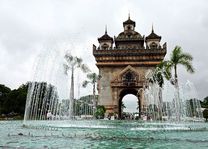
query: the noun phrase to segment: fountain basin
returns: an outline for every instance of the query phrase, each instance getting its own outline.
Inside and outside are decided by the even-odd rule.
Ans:
[[[84,120],[72,121],[67,120],[63,121],[28,121],[27,124],[23,127],[22,121],[0,121],[0,146],[10,148],[14,147],[18,148],[207,148],[208,136],[208,123],[194,122],[196,123],[171,123],[167,122],[163,123],[157,122],[126,121],[122,121],[116,120],[112,121],[108,120],[100,120],[82,121]],[[23,135],[18,135],[21,133]]]

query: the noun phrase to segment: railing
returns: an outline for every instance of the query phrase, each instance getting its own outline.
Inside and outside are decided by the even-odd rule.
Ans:
[[[154,49],[137,48],[127,49],[120,49],[114,48],[105,50],[101,49],[97,49],[95,45],[93,45],[93,52],[94,56],[122,56],[122,55],[125,56],[131,55],[133,56],[137,56],[148,55],[146,54],[150,55],[153,54],[151,55],[158,54],[166,54],[167,50],[166,52],[166,48],[165,46]]]
[[[111,86],[114,87],[142,87],[144,82],[145,81],[118,81],[116,82],[111,82]]]
[[[129,50],[166,50],[167,48],[167,43],[166,42],[161,46],[156,47],[158,48],[153,48],[153,49],[146,47],[147,48],[138,46],[129,47],[121,48],[115,47],[111,47],[107,49],[103,49],[99,47],[97,48],[93,43],[93,51],[97,50],[100,51],[105,51],[114,50],[112,51],[117,50],[126,50],[124,51]]]

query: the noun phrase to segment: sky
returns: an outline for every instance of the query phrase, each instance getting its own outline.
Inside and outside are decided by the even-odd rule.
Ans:
[[[200,99],[208,96],[208,71],[207,67],[208,61],[208,50],[207,46],[208,26],[208,1],[206,0],[133,0],[44,0],[0,0],[0,84],[4,84],[12,89],[16,88],[30,80],[34,77],[34,68],[42,53],[53,50],[60,50],[62,52],[68,50],[74,55],[82,57],[85,63],[90,67],[92,71],[99,72],[95,65],[95,60],[92,54],[92,44],[98,45],[97,37],[103,36],[106,24],[110,36],[116,36],[123,31],[122,23],[127,20],[129,11],[132,20],[136,21],[136,30],[141,34],[146,36],[150,34],[153,23],[155,33],[163,37],[161,43],[167,42],[168,51],[165,58],[168,59],[171,51],[176,45],[181,46],[185,52],[190,53],[194,58],[193,63],[196,72],[192,74],[187,73],[183,67],[179,67],[179,79],[181,83],[185,83],[187,79],[194,83]]]
[[[138,112],[138,102],[137,97],[131,94],[126,94],[128,95],[124,96],[122,100],[125,107],[123,110],[123,112],[133,113]]]

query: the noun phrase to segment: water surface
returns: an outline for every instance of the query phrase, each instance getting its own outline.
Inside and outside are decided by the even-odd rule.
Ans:
[[[200,148],[208,148],[208,123],[197,123],[179,124],[169,123],[165,124],[161,123],[154,123],[134,121],[106,121],[56,121],[32,121],[28,122],[26,127],[23,127],[23,121],[0,121],[0,147],[3,148],[61,148],[68,148],[72,149],[81,148],[101,148],[112,149],[116,148],[120,149],[127,148],[159,148],[157,149],[166,148],[170,149],[181,148],[193,149]]]

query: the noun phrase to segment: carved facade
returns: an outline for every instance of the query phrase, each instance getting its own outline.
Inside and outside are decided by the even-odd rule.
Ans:
[[[99,74],[101,77],[98,86],[99,100],[98,105],[104,105],[107,110],[107,113],[118,113],[119,117],[121,116],[121,102],[123,97],[128,94],[132,94],[138,97],[138,102],[140,115],[145,109],[145,104],[143,96],[143,91],[146,82],[145,78],[145,74],[150,70],[154,69],[164,58],[166,54],[166,43],[163,44],[163,46],[160,45],[161,37],[154,33],[153,27],[151,34],[146,37],[135,31],[136,23],[130,19],[130,16],[127,21],[123,22],[124,31],[119,34],[118,36],[113,38],[108,35],[106,30],[104,35],[98,39],[100,45],[97,47],[93,44],[93,54],[96,60],[96,64],[99,70]]]

